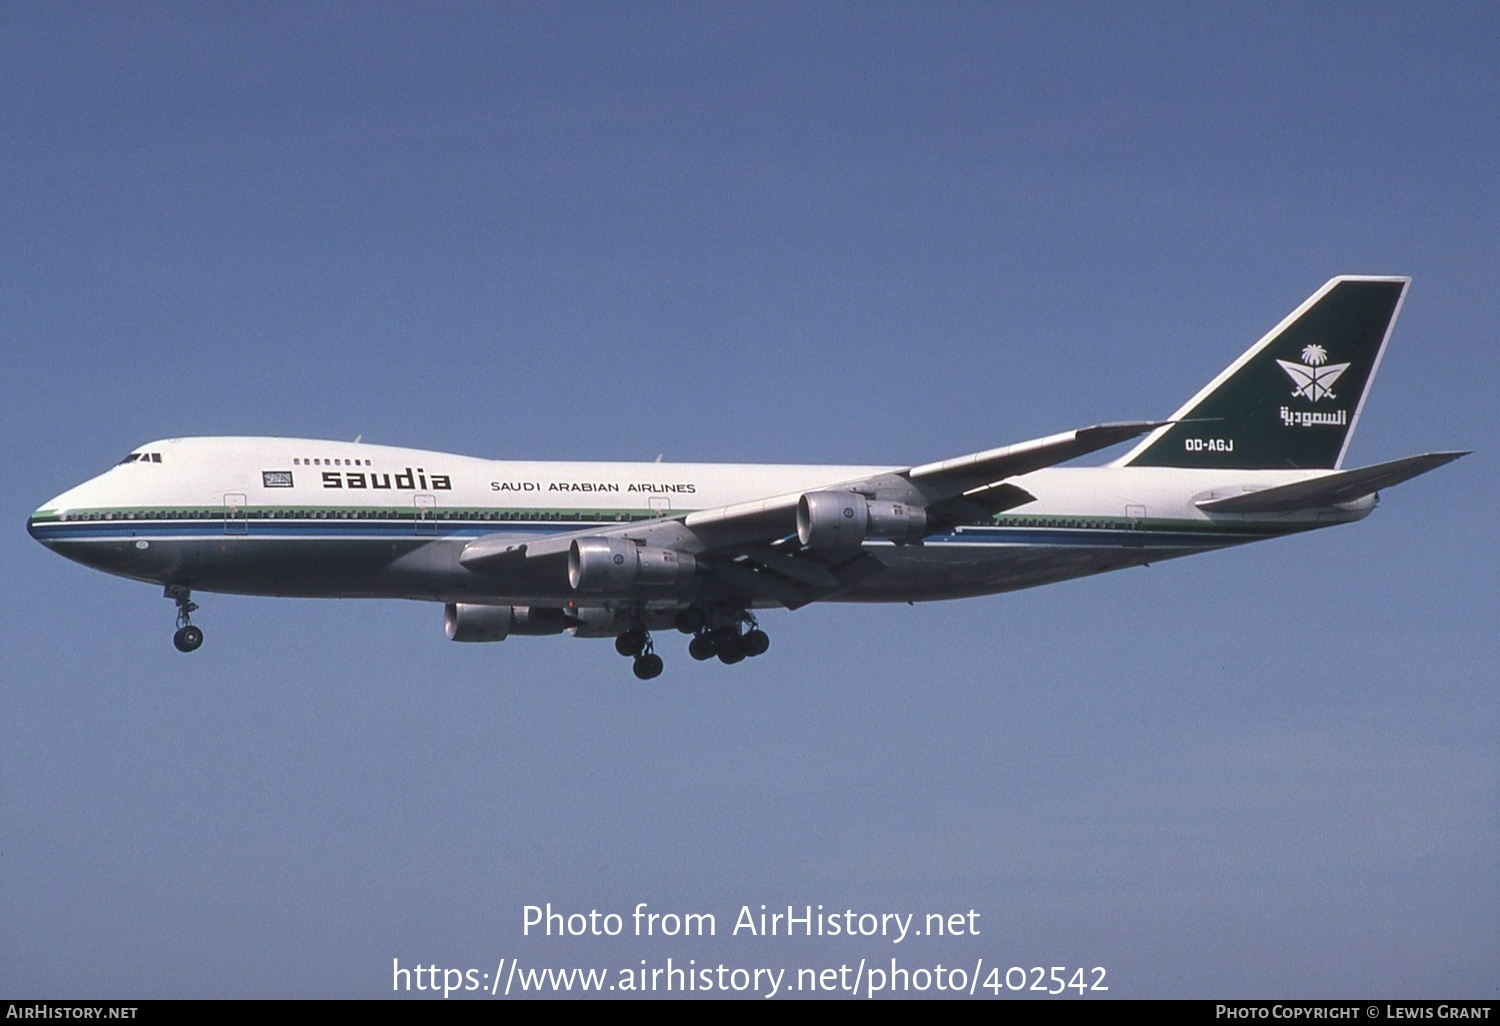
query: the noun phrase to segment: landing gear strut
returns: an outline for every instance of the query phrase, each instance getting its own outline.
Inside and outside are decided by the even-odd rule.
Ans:
[[[197,604],[191,601],[191,593],[188,587],[177,585],[167,585],[164,590],[164,597],[174,599],[177,607],[176,624],[177,628],[173,637],[173,643],[178,650],[185,653],[193,651],[200,647],[204,639],[203,631],[190,623],[191,614],[199,608]]]

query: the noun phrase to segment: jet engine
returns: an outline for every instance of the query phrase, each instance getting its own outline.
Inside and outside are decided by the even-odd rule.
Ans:
[[[919,541],[927,531],[926,509],[903,503],[869,500],[855,492],[810,492],[800,498],[797,510],[797,530],[799,541],[808,549],[844,549],[856,547],[868,537],[902,543]]]
[[[465,603],[446,603],[444,615],[445,633],[450,640],[462,642],[492,642],[501,641],[511,634],[536,636],[562,633],[569,626],[562,609],[521,606],[495,606]]]
[[[569,552],[568,569],[570,584],[576,591],[595,594],[619,594],[640,586],[665,588],[687,583],[696,574],[697,566],[694,556],[672,549],[639,545],[627,539],[600,537],[578,539],[572,542]]]

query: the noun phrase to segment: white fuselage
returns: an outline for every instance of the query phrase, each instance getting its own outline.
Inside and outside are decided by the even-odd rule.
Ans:
[[[457,562],[464,546],[480,536],[542,537],[666,517],[871,477],[895,468],[815,465],[513,462],[357,443],[275,438],[183,438],[143,445],[128,461],[56,497],[33,514],[29,530],[45,545],[80,562],[139,580],[211,591],[277,595],[402,597],[451,602],[569,603],[578,600],[565,576],[525,570],[474,572]],[[1319,471],[1192,470],[1110,466],[1042,469],[1013,479],[1036,500],[983,521],[943,529],[916,546],[867,541],[885,568],[830,598],[849,601],[917,601],[1007,591],[1361,518],[1373,507],[1373,499],[1312,513],[1242,516],[1205,514],[1195,502],[1319,476]]]

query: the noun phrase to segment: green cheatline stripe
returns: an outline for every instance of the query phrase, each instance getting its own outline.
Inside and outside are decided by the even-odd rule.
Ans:
[[[1043,530],[1050,529],[1076,529],[1080,528],[1122,531],[1190,531],[1202,533],[1250,533],[1263,534],[1272,526],[1293,529],[1301,525],[1291,524],[1273,525],[1266,523],[1225,522],[1208,519],[1194,519],[1151,517],[1136,518],[1109,516],[1093,516],[1076,514],[1023,516],[1012,514],[995,514],[995,526],[1009,528]]]

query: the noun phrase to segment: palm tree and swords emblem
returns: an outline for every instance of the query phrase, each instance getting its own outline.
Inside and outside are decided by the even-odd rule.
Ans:
[[[1323,346],[1315,343],[1304,347],[1300,353],[1304,363],[1300,364],[1278,359],[1277,362],[1297,386],[1291,394],[1295,397],[1303,397],[1315,402],[1325,398],[1336,398],[1331,387],[1351,364],[1347,362],[1338,364],[1327,364],[1328,355]]]

